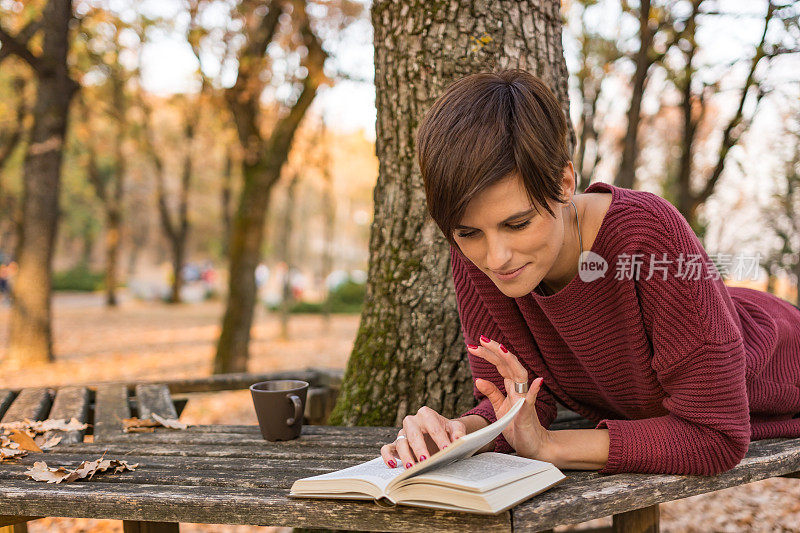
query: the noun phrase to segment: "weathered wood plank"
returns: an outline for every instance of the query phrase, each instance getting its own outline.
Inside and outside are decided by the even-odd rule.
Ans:
[[[333,437],[325,435],[303,435],[299,438],[289,441],[282,441],[270,442],[263,439],[260,434],[224,433],[192,433],[182,430],[176,430],[158,427],[154,432],[142,433],[127,433],[113,437],[113,442],[121,443],[126,442],[140,444],[147,443],[170,444],[201,444],[235,446],[253,446],[280,449],[304,449],[316,447],[355,448],[373,448],[378,455],[381,446],[394,440],[396,431],[385,432],[382,439],[376,439],[374,435],[366,436],[355,434]]]
[[[147,381],[117,381],[82,383],[75,385],[86,387],[93,391],[102,387],[123,385],[132,390],[136,384],[166,384],[172,394],[196,393],[246,389],[252,384],[257,382],[278,379],[294,379],[306,381],[313,387],[326,387],[339,388],[343,374],[343,369],[327,368],[310,368],[302,370],[290,370],[262,373],[233,373],[186,379]],[[18,393],[20,389],[11,389],[14,393]]]
[[[89,409],[89,390],[83,387],[63,387],[57,390],[54,402],[48,418],[53,419],[63,419],[68,421],[72,418],[75,418],[81,422],[87,422]],[[78,430],[66,432],[59,430],[52,430],[45,433],[45,438],[49,439],[55,436],[63,436],[59,444],[79,443],[83,442],[84,430]]]
[[[52,400],[48,388],[29,388],[23,389],[13,401],[0,421],[4,423],[16,421],[22,421],[26,418],[33,420],[44,420],[49,412]]]
[[[190,457],[146,456],[127,454],[123,458],[132,464],[137,463],[148,469],[164,469],[186,471],[216,471],[227,477],[236,477],[244,470],[242,477],[248,480],[250,472],[265,479],[281,479],[292,480],[342,469],[363,462],[359,459],[343,460],[331,457],[314,461],[298,461],[294,459],[257,459]],[[73,453],[68,454],[49,452],[45,455],[33,454],[17,459],[18,463],[5,463],[0,470],[0,479],[26,479],[23,472],[37,461],[44,460],[51,466],[63,466],[74,468],[88,458],[86,453],[77,454]]]
[[[331,457],[331,450],[322,447],[305,450],[301,449],[271,449],[267,447],[188,445],[131,444],[105,441],[98,443],[89,443],[58,446],[59,451],[66,453],[97,453],[101,454],[106,451],[110,454],[127,454],[196,457],[236,457],[243,458],[317,460]],[[359,450],[348,450],[336,451],[336,456],[345,459],[360,459],[365,460],[376,457],[380,454],[370,449]]]
[[[50,485],[11,480],[0,483],[0,507],[7,513],[132,520],[237,524],[382,531],[457,531],[462,532],[511,531],[510,512],[493,515],[481,515],[399,506],[389,509],[381,508],[371,501],[307,499],[292,498],[264,491],[209,487],[113,484],[99,482]]]
[[[637,509],[613,515],[612,533],[658,533],[660,516],[658,504],[643,508]]]
[[[179,472],[167,467],[156,468],[140,463],[136,469],[117,474],[113,473],[103,473],[94,478],[92,482],[99,481],[112,484],[172,486],[173,485],[203,487],[223,487],[259,490],[281,494],[286,494],[297,479],[324,473],[323,471],[295,473],[278,471],[277,469],[267,472],[260,470],[249,472],[236,472],[217,470],[201,470],[195,469]],[[31,465],[18,465],[4,464],[0,474],[0,479],[4,483],[8,481],[28,481],[25,472]],[[66,464],[59,462],[57,466],[75,467],[79,463]],[[48,465],[56,465],[56,462],[48,461]],[[247,465],[240,465],[241,469]],[[335,469],[324,469],[330,471]]]
[[[0,419],[1,419],[11,404],[16,395],[14,391],[6,389],[0,389]]]
[[[253,461],[241,461],[233,469],[207,464],[200,467],[179,469],[163,462],[157,466],[143,458],[139,460],[125,456],[125,460],[133,464],[140,464],[134,470],[120,473],[103,473],[92,480],[108,483],[209,486],[264,490],[279,493],[288,492],[294,482],[299,479],[342,469],[359,463],[359,461],[340,462],[336,464],[304,468],[290,467],[267,467],[257,464]],[[32,465],[29,461],[25,463],[5,463],[0,471],[0,483],[9,480],[29,480],[25,473]],[[39,454],[38,460],[45,460],[49,466],[63,466],[67,468],[76,468],[82,460],[65,460],[61,458],[44,457]]]
[[[135,388],[138,410],[138,418],[143,419],[150,418],[152,413],[168,419],[177,419],[177,413],[174,405],[172,401],[168,387],[163,384],[137,384]]]
[[[123,385],[109,385],[98,387],[95,394],[94,423],[94,442],[109,440],[116,435],[122,434],[123,428],[123,419],[131,417],[127,395],[127,387]]]
[[[125,520],[123,523],[123,533],[179,533],[179,524],[172,522],[158,522],[136,521],[129,521]]]
[[[771,439],[751,443],[747,456],[733,469],[715,476],[695,476],[631,474],[605,475],[589,472],[563,471],[569,478],[553,488],[516,507],[513,514],[514,528],[525,528],[533,531],[582,522],[599,517],[612,515],[665,502],[714,491],[800,470],[800,439]]]
[[[346,437],[354,435],[379,435],[381,439],[387,432],[395,437],[401,428],[376,426],[364,427],[326,426],[321,425],[303,425],[300,436],[304,437],[310,435],[341,436]],[[189,432],[212,433],[244,433],[254,435],[260,435],[260,431],[258,425],[191,425],[185,431]]]

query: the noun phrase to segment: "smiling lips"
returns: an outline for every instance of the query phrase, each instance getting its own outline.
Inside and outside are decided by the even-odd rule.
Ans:
[[[527,265],[527,264],[517,269],[504,274],[497,272],[493,272],[497,277],[502,280],[509,280],[514,278],[518,276],[524,269]]]

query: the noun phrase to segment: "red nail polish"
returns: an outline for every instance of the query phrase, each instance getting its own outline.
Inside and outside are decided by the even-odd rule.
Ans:
[[[476,349],[480,346],[477,345],[467,344],[468,348],[472,349]]]
[[[412,463],[408,462],[410,463],[406,463],[405,468],[408,469],[412,467],[413,466]]]
[[[419,457],[420,461],[424,461],[426,458],[426,456],[424,455],[422,455]]]
[[[448,448],[447,447],[448,445],[444,445],[442,449]]]
[[[390,460],[388,463],[391,468],[395,468],[396,466],[396,464],[394,460]]]
[[[490,341],[491,340],[483,335],[480,336],[481,341],[489,343]]]
[[[499,345],[500,350],[504,353],[508,353],[508,351],[506,347],[502,344]]]

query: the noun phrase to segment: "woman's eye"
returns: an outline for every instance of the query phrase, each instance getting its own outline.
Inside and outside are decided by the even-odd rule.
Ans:
[[[519,230],[523,229],[529,225],[531,221],[526,221],[519,224],[509,224],[509,227],[514,230]]]
[[[530,224],[530,220],[517,224],[507,224],[508,227],[513,230],[521,230],[525,228]],[[467,232],[457,232],[457,236],[463,238],[467,238],[472,237],[478,233],[475,231],[471,231]]]

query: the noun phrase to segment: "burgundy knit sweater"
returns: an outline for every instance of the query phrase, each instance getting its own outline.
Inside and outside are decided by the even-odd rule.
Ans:
[[[467,343],[477,344],[481,334],[505,344],[529,371],[529,381],[541,376],[545,379],[537,400],[537,411],[543,427],[548,428],[556,416],[555,400],[610,431],[609,459],[601,473],[633,472],[712,475],[730,469],[745,456],[750,440],[778,437],[800,437],[800,401],[800,310],[782,299],[754,289],[726,287],[690,226],[673,205],[652,193],[621,188],[598,182],[591,185],[585,192],[612,192],[613,199],[590,250],[609,262],[605,276],[587,282],[576,276],[562,290],[547,296],[540,287],[520,298],[506,297],[487,276],[455,248],[451,249],[452,270],[463,332]],[[492,364],[469,354],[473,378],[488,379],[504,392],[503,380]],[[478,414],[490,421],[496,420],[492,405],[474,388],[478,406],[463,414]],[[497,452],[514,452],[501,434],[495,443]],[[692,271],[678,258],[703,257]],[[633,257],[641,258],[639,275],[623,265],[636,263]],[[651,256],[655,261],[651,277]]]

